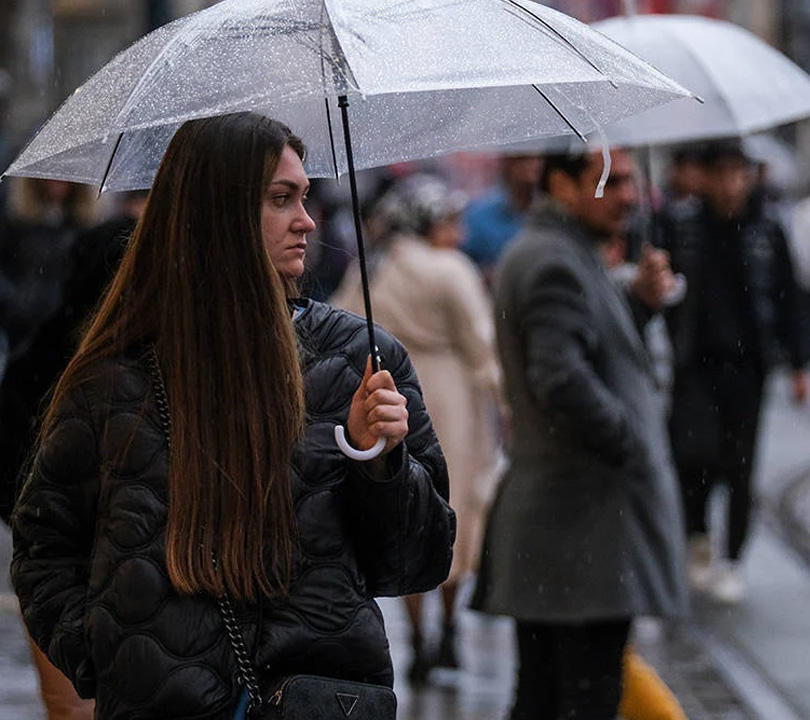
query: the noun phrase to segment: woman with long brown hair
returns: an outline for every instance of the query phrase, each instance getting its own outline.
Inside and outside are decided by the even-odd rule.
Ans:
[[[78,351],[55,389],[32,468],[15,510],[12,576],[31,636],[85,697],[96,697],[98,718],[232,718],[241,692],[234,634],[240,637],[259,682],[282,675],[306,673],[392,686],[392,670],[382,619],[373,597],[414,592],[438,585],[449,570],[455,517],[447,505],[447,472],[406,353],[394,339],[382,332],[378,341],[389,372],[369,373],[360,319],[316,302],[286,299],[303,267],[307,233],[315,227],[304,208],[308,184],[303,168],[304,146],[284,125],[256,114],[243,113],[187,122],[174,137],[160,167],[144,213],[117,274]],[[335,447],[330,428],[344,423],[352,443],[361,450],[386,437],[384,456],[368,463],[347,460]],[[233,608],[234,621],[228,629],[222,599]]]

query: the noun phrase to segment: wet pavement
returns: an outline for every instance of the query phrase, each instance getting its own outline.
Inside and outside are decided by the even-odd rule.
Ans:
[[[396,687],[399,700],[399,720],[499,720],[507,716],[512,694],[514,667],[514,659],[511,622],[503,619],[488,619],[472,613],[463,613],[461,620],[461,635],[463,639],[462,672],[433,670],[427,687],[414,692],[403,682],[398,681]],[[635,649],[655,667],[677,697],[690,720],[760,720],[747,706],[719,670],[713,656],[702,646],[697,629],[691,626],[668,627],[652,620],[642,620],[637,625],[633,640]],[[398,678],[402,678],[409,659],[407,647],[408,630],[403,610],[392,601],[384,604]],[[438,600],[435,600],[434,617],[438,612]]]
[[[758,467],[759,516],[744,562],[749,592],[739,606],[720,607],[701,596],[693,597],[693,618],[687,623],[673,628],[645,618],[637,624],[634,641],[637,650],[658,670],[680,701],[690,720],[802,720],[810,718],[810,561],[810,407],[795,408],[788,399],[786,379],[779,377],[770,385],[764,420]],[[514,652],[510,620],[486,617],[462,610],[459,625],[462,671],[432,671],[428,687],[413,693],[403,678],[409,658],[407,622],[401,600],[382,600],[396,670],[400,720],[502,720],[509,709],[514,671]],[[45,720],[37,695],[37,685],[15,602],[8,592],[7,577],[0,575],[0,720]],[[426,599],[428,627],[434,637],[439,634],[439,598],[435,592]],[[10,552],[8,533],[0,526],[0,567],[7,567]]]
[[[7,595],[0,600],[0,720],[45,720],[45,715],[38,698],[38,688],[37,679],[31,661],[29,649],[15,603],[11,603]]]

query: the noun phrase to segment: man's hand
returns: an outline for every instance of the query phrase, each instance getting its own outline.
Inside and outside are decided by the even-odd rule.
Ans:
[[[637,267],[637,275],[630,289],[636,297],[649,308],[654,311],[660,310],[669,294],[673,291],[677,282],[670,267],[669,255],[666,251],[655,248],[647,242],[642,248],[642,255]]]
[[[348,417],[347,428],[351,444],[360,451],[372,448],[380,436],[386,438],[386,445],[383,454],[388,453],[404,439],[408,432],[408,415],[406,398],[397,391],[393,378],[389,372],[385,370],[372,374],[370,357],[362,381],[354,395]]]
[[[793,399],[798,404],[802,404],[807,400],[808,394],[808,383],[807,372],[802,369],[792,371],[791,379]]]

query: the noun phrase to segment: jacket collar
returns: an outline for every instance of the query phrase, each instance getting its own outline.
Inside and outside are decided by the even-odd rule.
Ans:
[[[603,287],[604,296],[614,309],[614,314],[627,340],[641,359],[645,369],[651,370],[649,354],[633,318],[633,314],[628,299],[609,274],[599,253],[598,240],[588,228],[574,217],[563,205],[548,196],[537,199],[531,209],[531,220],[535,228],[563,234],[571,241],[582,261],[592,266]]]
[[[566,207],[548,195],[541,195],[533,202],[529,212],[530,220],[534,227],[562,232],[576,241],[581,245],[600,262],[598,255],[597,239],[585,225],[570,213]]]

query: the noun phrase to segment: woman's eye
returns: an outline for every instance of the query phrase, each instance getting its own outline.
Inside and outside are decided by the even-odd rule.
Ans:
[[[278,207],[282,207],[286,203],[289,198],[289,194],[281,194],[279,195],[272,195],[271,199],[274,205]]]

